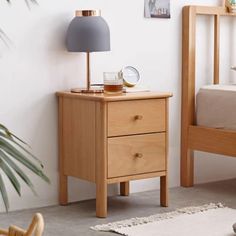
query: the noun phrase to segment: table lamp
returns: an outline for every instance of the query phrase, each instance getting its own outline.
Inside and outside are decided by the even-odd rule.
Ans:
[[[93,93],[102,92],[102,89],[95,89],[91,88],[90,59],[90,53],[95,52],[110,51],[110,31],[108,25],[105,20],[101,16],[101,10],[76,10],[76,16],[70,24],[67,32],[66,41],[67,50],[70,52],[82,52],[86,53],[87,61],[87,85],[86,89],[72,89],[71,92],[76,92]]]

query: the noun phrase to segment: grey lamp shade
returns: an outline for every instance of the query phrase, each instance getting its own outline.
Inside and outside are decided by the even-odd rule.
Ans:
[[[71,52],[93,52],[106,51],[110,51],[110,31],[108,25],[104,19],[100,16],[76,16],[70,24],[67,32],[66,41],[67,50]]]

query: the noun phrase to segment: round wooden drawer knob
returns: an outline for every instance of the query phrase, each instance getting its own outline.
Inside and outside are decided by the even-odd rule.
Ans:
[[[143,156],[143,154],[141,153],[137,153],[133,156],[135,156],[135,158],[142,158]]]
[[[136,120],[142,120],[143,118],[143,116],[139,115],[137,115],[133,118]]]

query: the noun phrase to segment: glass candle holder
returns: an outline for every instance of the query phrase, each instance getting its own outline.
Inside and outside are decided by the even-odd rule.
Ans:
[[[104,72],[104,93],[109,94],[121,94],[123,91],[123,79],[120,72]]]

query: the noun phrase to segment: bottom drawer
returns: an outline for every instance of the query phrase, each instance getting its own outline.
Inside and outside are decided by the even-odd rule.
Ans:
[[[165,133],[157,133],[155,134],[150,134],[129,136],[112,138],[108,138],[108,178],[120,177],[123,176],[141,174],[166,170],[166,160],[165,156],[166,152],[165,146]]]

